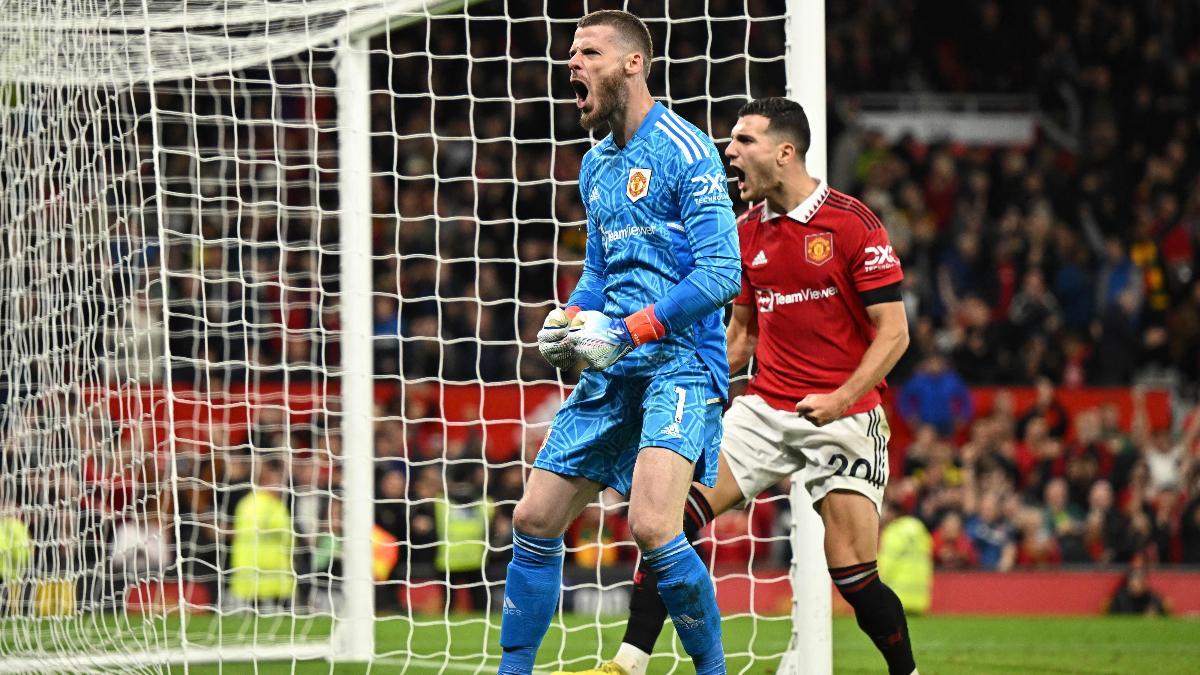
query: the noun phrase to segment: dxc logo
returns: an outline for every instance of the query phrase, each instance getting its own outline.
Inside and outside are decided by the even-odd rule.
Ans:
[[[893,253],[893,247],[889,245],[882,245],[878,246],[867,246],[864,251],[868,257],[864,263],[866,270],[870,271],[874,269],[890,267],[899,263]]]
[[[691,183],[699,183],[699,188],[691,194],[699,202],[705,203],[726,198],[727,195],[724,183],[725,179],[721,173],[717,172],[691,178]]]

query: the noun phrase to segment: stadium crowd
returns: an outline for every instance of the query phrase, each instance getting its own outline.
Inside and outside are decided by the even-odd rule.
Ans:
[[[1200,286],[1197,282],[1200,161],[1185,150],[1196,143],[1200,87],[1197,11],[1190,4],[1150,3],[1137,7],[1095,0],[1055,4],[990,1],[944,11],[923,3],[829,3],[830,182],[862,198],[883,218],[904,267],[914,347],[891,381],[902,384],[930,354],[942,354],[969,384],[1031,384],[1044,375],[1063,386],[1128,385],[1149,377],[1179,385],[1190,395],[1200,379]],[[588,143],[566,103],[566,82],[544,56],[546,39],[565,46],[571,23],[513,22],[509,38],[481,18],[462,31],[437,31],[426,51],[424,33],[410,28],[376,40],[392,56],[373,71],[372,128],[376,366],[381,377],[483,382],[557,380],[556,372],[530,351],[542,311],[573,287],[582,254],[584,213],[573,181]],[[338,325],[336,218],[326,210],[337,206],[334,134],[307,132],[335,128],[329,64],[278,67],[276,78],[306,78],[318,87],[316,97],[282,97],[277,109],[229,83],[213,83],[208,98],[166,88],[159,105],[189,112],[163,122],[164,144],[198,153],[239,143],[238,160],[192,168],[186,151],[167,160],[170,340],[184,382],[200,371],[249,365],[257,377],[299,376],[339,357],[326,335]],[[1042,136],[1029,146],[985,147],[886,136],[859,125],[857,95],[874,91],[1025,92],[1046,116],[1066,115],[1077,134],[1068,143]],[[712,41],[712,62],[691,58],[707,25],[680,15],[664,63],[652,72],[652,90],[668,90],[684,117],[707,121],[715,137],[727,136],[740,101],[717,100],[727,82],[747,75],[739,46]],[[209,190],[251,199],[281,182],[281,207],[230,212]],[[783,62],[769,59],[749,66],[757,95],[779,94]],[[755,28],[752,55],[780,55],[785,49],[775,20]],[[193,122],[195,114],[236,117],[243,127],[236,135]],[[710,17],[734,17],[744,10],[740,2],[714,1],[706,8]],[[511,16],[541,14],[541,3],[508,3]],[[752,2],[758,16],[782,16],[782,8]],[[507,54],[513,63],[468,58],[466,54]],[[297,124],[280,135],[272,131],[275,118]]]
[[[1200,564],[1200,411],[1191,411],[1173,429],[1153,427],[1135,387],[1133,423],[1123,428],[1111,406],[1067,414],[1057,398],[1063,390],[1092,385],[1167,384],[1194,398],[1200,375],[1200,159],[1186,148],[1200,146],[1200,12],[1195,3],[1006,2],[829,2],[830,182],[870,204],[886,225],[903,265],[912,347],[891,379],[898,413],[913,430],[912,444],[894,451],[890,508],[917,516],[933,535],[935,560],[941,567],[994,569],[1135,561]],[[554,382],[560,376],[537,355],[534,337],[546,309],[573,287],[583,249],[583,210],[573,182],[588,145],[569,106],[545,101],[568,98],[565,76],[544,59],[548,36],[563,45],[570,23],[515,22],[502,32],[479,20],[468,30],[425,33],[404,27],[375,40],[395,57],[376,68],[372,109],[375,362],[380,381],[404,384],[405,393],[380,406],[376,428],[376,517],[385,564],[382,603],[394,603],[399,580],[447,574],[470,589],[497,560],[449,545],[441,514],[458,508],[456,541],[487,539],[495,550],[509,543],[511,511],[524,480],[518,464],[486,464],[480,437],[446,440],[435,396],[419,396],[423,382]],[[336,164],[332,71],[326,61],[278,70],[275,77],[311,78],[317,97],[281,96],[277,108],[251,96],[206,97],[164,87],[157,98],[163,110],[242,119],[242,162],[191,164],[186,151],[164,157],[168,237],[143,257],[113,252],[122,265],[151,265],[161,255],[167,286],[125,289],[149,339],[169,345],[174,386],[199,390],[239,383],[316,380],[339,360],[337,275]],[[265,470],[291,525],[290,560],[316,594],[336,575],[340,440],[319,418],[298,428],[276,407],[261,407],[243,437],[212,438],[213,453],[182,454],[177,498],[164,488],[168,467],[150,450],[158,441],[127,428],[110,440],[79,431],[108,462],[89,465],[80,525],[114,542],[113,560],[130,569],[168,569],[170,557],[185,563],[184,574],[218,592],[234,541],[237,508],[264,453],[277,453]],[[885,137],[858,124],[856,94],[873,91],[1030,93],[1045,114],[1078,132],[1073,145],[1041,137],[1030,146],[980,147]],[[656,64],[650,88],[671,94],[685,118],[709,121],[714,137],[726,136],[740,102],[709,101],[714,89],[746,77],[741,45],[708,39],[704,22],[676,21],[666,64]],[[727,514],[713,524],[717,562],[787,561],[786,542],[754,541],[786,532],[786,500],[761,499],[753,512]],[[587,512],[568,534],[571,560],[581,565],[628,563],[635,555],[619,511]],[[782,32],[761,28],[752,42],[754,95],[782,94]],[[167,147],[230,149],[234,136],[181,115],[165,117],[160,129]],[[5,490],[54,503],[69,492],[59,466],[40,466],[6,444],[6,466],[29,466],[28,483]],[[988,410],[975,410],[968,391],[979,384],[1037,387],[1035,406],[1017,410],[1004,395]],[[38,547],[38,566],[62,559],[70,523],[25,523],[57,543]],[[138,344],[108,345],[114,372],[160,378],[152,362],[129,366]],[[280,209],[227,211],[230,196],[252,201],[265,184],[281,186]],[[120,529],[133,510],[160,514],[158,531]],[[735,17],[746,3],[710,0],[709,15]],[[509,14],[540,15],[546,2],[509,2]],[[782,2],[750,2],[759,16],[782,16]],[[276,134],[272,115],[303,122]],[[153,325],[164,295],[170,312],[164,326]],[[717,63],[691,58],[707,43]],[[506,54],[507,61],[464,58],[470,54]],[[56,514],[35,504],[22,513]],[[651,22],[659,40],[666,23]]]

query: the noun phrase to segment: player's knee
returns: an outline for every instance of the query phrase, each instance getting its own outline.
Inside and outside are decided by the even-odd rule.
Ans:
[[[629,520],[630,534],[641,550],[645,551],[658,548],[668,543],[675,537],[682,532],[681,518],[670,519],[661,514],[640,512],[630,513]]]
[[[543,509],[529,500],[522,498],[517,504],[514,510],[512,522],[514,529],[526,534],[538,537],[555,537],[562,534],[557,518],[549,510]]]

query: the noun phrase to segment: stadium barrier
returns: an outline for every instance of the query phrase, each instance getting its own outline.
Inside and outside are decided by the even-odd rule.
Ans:
[[[306,422],[318,411],[327,409],[325,397],[338,394],[337,382],[293,382],[287,387],[281,382],[260,382],[251,390],[239,386],[222,391],[192,391],[176,386],[169,406],[165,405],[162,389],[143,388],[138,399],[137,391],[92,391],[93,397],[107,397],[109,411],[114,420],[152,422],[164,428],[172,410],[176,436],[184,450],[193,442],[204,448],[215,430],[234,435],[226,441],[237,444],[248,434],[254,409],[264,405],[283,406],[290,411],[292,424]],[[438,426],[437,434],[445,433],[447,440],[460,440],[473,435],[481,439],[488,461],[500,462],[513,460],[527,443],[526,432],[533,434],[535,448],[550,419],[541,419],[548,403],[569,393],[569,388],[547,383],[529,384],[425,384],[409,385],[406,394],[430,404],[434,414],[440,416],[419,421]],[[1114,404],[1120,414],[1121,424],[1127,427],[1132,415],[1131,391],[1127,388],[1094,387],[1061,390],[1057,397],[1071,416],[1090,408]],[[1033,404],[1036,393],[1032,387],[973,387],[972,395],[977,415],[989,412],[998,392],[1010,394],[1017,415]],[[902,464],[902,453],[911,439],[911,430],[894,410],[894,387],[884,398],[892,432],[890,447],[893,476]],[[1146,394],[1147,415],[1153,428],[1167,428],[1172,418],[1169,392],[1154,389]],[[381,404],[399,395],[400,387],[391,382],[375,383],[375,400]]]
[[[1123,579],[1124,571],[1117,569],[1098,570],[1050,570],[999,572],[971,571],[936,571],[934,578],[930,615],[1096,615],[1105,613],[1110,599]],[[783,616],[791,611],[791,594],[787,568],[756,570],[751,578],[743,568],[717,569],[717,598],[723,614],[752,613],[765,616]],[[627,613],[629,583],[634,569],[626,564],[602,568],[600,580],[608,591],[602,594],[577,582],[595,580],[595,569],[574,573],[569,565],[564,572],[567,587],[563,597],[564,610],[608,616],[623,616]],[[1148,586],[1163,598],[1173,615],[1200,615],[1200,569],[1158,569],[1148,573]],[[419,613],[439,614],[444,611],[444,587],[441,579],[414,579],[409,583],[396,586],[402,606]],[[834,592],[834,615],[851,615],[851,608]]]
[[[963,614],[978,615],[1102,615],[1124,576],[1123,570],[1041,570],[1005,572],[937,571],[934,576],[930,614],[945,615]],[[786,570],[756,570],[754,581],[743,576],[719,579],[717,586],[718,601],[723,613],[754,611],[761,614],[786,614],[790,609],[790,591]],[[1200,570],[1186,570],[1153,570],[1148,575],[1148,586],[1165,600],[1172,615],[1200,615]],[[835,593],[834,614],[850,615],[852,609]]]

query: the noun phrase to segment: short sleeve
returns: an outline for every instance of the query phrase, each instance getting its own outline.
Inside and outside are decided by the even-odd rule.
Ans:
[[[860,244],[852,254],[850,274],[857,292],[861,293],[897,283],[904,279],[900,261],[896,256],[885,228],[881,226],[875,226],[865,232]]]

